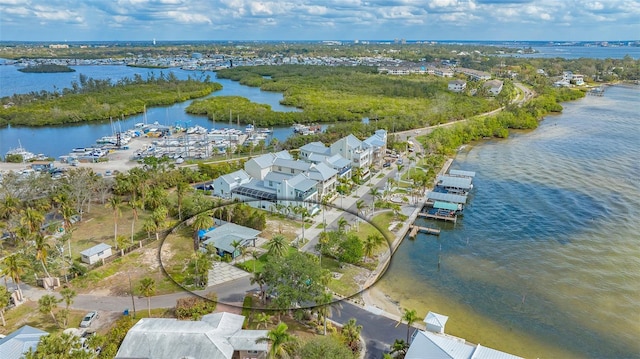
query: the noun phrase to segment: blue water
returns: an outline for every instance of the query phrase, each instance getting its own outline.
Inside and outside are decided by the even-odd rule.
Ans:
[[[213,80],[222,84],[224,88],[210,96],[239,96],[247,98],[251,101],[270,105],[275,112],[298,111],[298,109],[281,105],[282,94],[263,91],[257,88],[248,87],[227,79],[217,79],[215,72],[188,71],[179,69],[147,69],[122,66],[75,66],[76,72],[70,73],[51,73],[39,74],[18,72],[15,66],[0,66],[0,96],[9,96],[15,93],[26,93],[45,90],[50,91],[71,87],[72,81],[78,81],[79,73],[95,79],[110,79],[114,82],[125,77],[133,78],[136,73],[146,78],[149,73],[153,73],[157,76],[161,73],[174,72],[178,78],[185,79],[189,76],[193,78],[210,75]],[[68,154],[73,148],[93,146],[97,138],[113,134],[113,125],[109,120],[97,123],[40,127],[16,127],[0,128],[0,156],[4,156],[9,149],[17,147],[19,143],[29,151],[55,157]],[[198,125],[208,128],[219,128],[230,127],[244,130],[245,124],[237,125],[237,117],[230,123],[228,118],[218,120],[215,124],[205,117],[186,114],[184,110],[192,101],[188,101],[165,107],[148,108],[146,116],[148,123],[158,122],[165,125],[173,125],[177,122],[188,122],[192,126]],[[123,130],[133,128],[134,124],[145,121],[143,114],[126,118],[122,121],[116,121],[114,125]],[[272,136],[282,141],[294,133],[290,127],[274,128]]]
[[[464,216],[455,226],[426,220],[427,226],[443,228],[440,237],[420,235],[415,241],[405,240],[399,248],[388,271],[377,285],[405,307],[414,307],[423,315],[429,310],[452,315],[452,334],[528,357],[558,358],[557,348],[562,348],[577,358],[639,358],[640,353],[640,182],[640,117],[637,113],[640,90],[612,86],[603,97],[591,97],[565,104],[561,115],[547,117],[535,131],[513,133],[507,140],[484,142],[457,156],[451,168],[476,171],[473,194]],[[521,337],[483,332],[483,321],[494,323],[508,333],[524,333]],[[522,347],[523,337],[545,345]],[[469,313],[480,316],[482,320],[473,319]],[[429,293],[437,293],[442,297],[432,298]]]

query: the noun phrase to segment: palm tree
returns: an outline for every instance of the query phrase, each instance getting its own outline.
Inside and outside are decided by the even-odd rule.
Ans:
[[[214,221],[210,214],[206,212],[197,215],[192,224],[192,228],[194,232],[194,250],[198,250],[200,245],[199,236],[199,231],[210,228],[214,225]]]
[[[271,347],[268,353],[268,359],[286,358],[290,357],[297,339],[287,332],[288,328],[286,324],[281,322],[273,329],[267,332],[267,336],[256,339],[256,343],[261,343],[265,342],[269,343]]]
[[[372,258],[375,249],[379,246],[384,242],[384,238],[379,234],[375,233],[377,234],[371,234],[367,236],[363,242],[363,251],[366,258]]]
[[[274,235],[271,239],[267,244],[268,254],[278,257],[282,257],[286,254],[287,246],[286,239],[283,235],[277,234],[279,235]]]
[[[416,310],[413,310],[405,309],[403,314],[399,321],[396,325],[396,328],[400,323],[401,325],[402,321],[406,322],[407,328],[407,338],[406,342],[410,344],[410,330],[411,328],[413,323],[418,320],[418,318]]]
[[[59,301],[54,295],[47,294],[38,299],[39,311],[43,314],[50,314],[53,319],[55,324],[58,325],[56,317],[53,311],[54,308],[56,308]]]
[[[363,212],[366,207],[364,200],[360,199],[356,202],[357,214],[356,221],[357,225],[357,229],[359,232],[360,215],[362,214],[364,217],[364,213]]]
[[[150,298],[155,294],[156,288],[156,284],[154,279],[148,277],[144,277],[140,282],[139,285],[139,289],[142,294],[147,298],[148,308],[148,313],[149,317],[151,317],[150,310]]]
[[[345,228],[348,224],[348,222],[344,217],[340,217],[337,222],[338,232],[343,233]]]
[[[5,322],[4,312],[6,308],[10,303],[10,294],[7,289],[8,288],[2,287],[0,287],[0,317],[4,326],[6,326],[6,320]]]
[[[260,329],[260,327],[264,325],[265,330],[270,322],[271,322],[272,316],[268,314],[265,312],[261,312],[257,314],[255,321],[257,322],[256,329]]]
[[[50,278],[50,276],[45,263],[48,255],[48,250],[51,248],[45,237],[40,233],[36,233],[34,237],[36,252],[36,259],[40,261],[45,273],[48,278]]]
[[[333,301],[333,295],[329,292],[325,292],[319,296],[316,300],[316,304],[318,305],[317,309],[318,315],[322,316],[323,320],[323,335],[327,336],[327,318],[332,316],[332,309],[331,305]]]
[[[393,358],[400,359],[404,359],[406,355],[406,353],[409,347],[409,344],[402,339],[396,339],[392,345],[391,346],[391,350],[389,354],[391,354]]]
[[[20,277],[24,274],[24,268],[29,265],[19,253],[15,253],[4,258],[3,263],[4,268],[2,271],[2,276],[9,276],[13,281],[16,286],[17,291],[20,292],[20,289],[19,285],[20,281]]]
[[[264,304],[265,300],[265,295],[266,293],[263,286],[267,284],[267,280],[265,275],[264,272],[256,272],[254,271],[253,275],[250,279],[250,283],[251,285],[258,284],[258,285],[260,289],[260,299],[262,304]]]
[[[188,183],[182,181],[177,183],[176,190],[178,208],[179,220],[182,221],[182,204],[184,197],[191,188]]]
[[[362,330],[362,325],[356,325],[356,319],[352,318],[342,327],[342,335],[347,346],[355,353],[359,352],[361,348],[360,347],[360,334]]]
[[[131,242],[133,245],[134,239],[134,232],[135,224],[139,217],[138,214],[138,209],[142,209],[142,204],[140,200],[133,198],[128,202],[128,204],[132,211],[132,216],[133,216],[131,228]]]
[[[155,232],[156,240],[159,240],[159,232],[163,230],[166,227],[167,223],[167,218],[168,212],[167,208],[163,206],[158,206],[153,212],[151,217],[155,224]]]
[[[232,254],[232,258],[234,258],[236,257],[236,253],[237,251],[241,251],[242,243],[242,242],[236,239],[237,240],[233,240],[230,244],[232,248],[233,246],[234,251]]]
[[[380,191],[377,187],[372,187],[370,190],[370,194],[372,197],[372,214],[371,212],[372,218],[375,211],[375,203],[381,196],[382,195]]]
[[[30,233],[37,233],[41,231],[41,228],[45,221],[45,217],[44,213],[32,207],[30,207],[21,211],[20,224],[24,227],[29,229]]]
[[[73,302],[73,299],[77,294],[73,289],[66,287],[60,291],[60,293],[65,303],[67,310]]]
[[[120,207],[122,202],[120,198],[115,195],[111,197],[110,198],[105,206],[109,208],[113,211],[114,227],[114,242],[117,248],[117,242],[118,224],[117,222],[118,218],[121,214]]]

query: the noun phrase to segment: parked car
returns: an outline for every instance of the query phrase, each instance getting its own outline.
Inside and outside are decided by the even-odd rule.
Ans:
[[[391,166],[391,162],[385,162],[383,165],[383,167],[390,167]]]
[[[80,325],[81,328],[87,328],[91,326],[92,322],[98,318],[100,316],[99,315],[96,311],[92,311],[92,312],[87,313],[81,322]]]

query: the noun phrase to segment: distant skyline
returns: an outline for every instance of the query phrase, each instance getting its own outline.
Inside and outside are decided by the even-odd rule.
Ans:
[[[291,1],[211,0],[0,0],[0,41],[137,41],[224,40],[369,40],[373,39],[440,40],[476,40],[499,41],[506,40],[595,41],[640,40],[640,0],[367,0],[297,0]]]

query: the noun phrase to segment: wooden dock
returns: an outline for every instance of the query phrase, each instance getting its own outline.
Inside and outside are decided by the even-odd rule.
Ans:
[[[424,227],[413,225],[410,226],[410,230],[409,237],[411,238],[415,238],[418,232],[439,236],[440,234],[440,229],[434,228]]]
[[[448,221],[457,222],[457,216],[449,217],[451,216],[440,216],[435,214],[431,214],[423,212],[419,212],[421,213],[418,213],[418,217],[420,217],[432,219],[443,220]]]

